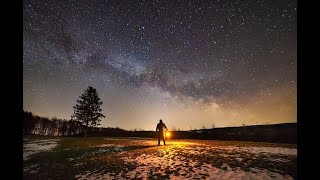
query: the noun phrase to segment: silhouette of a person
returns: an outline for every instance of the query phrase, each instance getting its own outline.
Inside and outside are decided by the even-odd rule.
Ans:
[[[160,118],[160,122],[157,124],[156,131],[157,133],[158,131],[158,147],[160,144],[160,140],[163,139],[164,146],[165,144],[166,146],[164,134],[164,129],[168,130],[166,126],[162,121]]]

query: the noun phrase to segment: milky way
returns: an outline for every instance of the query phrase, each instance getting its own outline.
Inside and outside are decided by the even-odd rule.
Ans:
[[[106,117],[102,122],[103,126],[119,127],[127,129],[152,129],[161,117],[172,129],[188,129],[192,128],[232,126],[289,122],[296,122],[297,38],[297,5],[296,1],[239,0],[229,1],[185,1],[177,0],[139,1],[129,0],[85,1],[65,0],[61,1],[25,0],[23,4],[24,15],[23,32],[23,50],[24,109],[42,116],[70,119],[76,101],[88,86],[96,88],[103,102],[102,110]]]

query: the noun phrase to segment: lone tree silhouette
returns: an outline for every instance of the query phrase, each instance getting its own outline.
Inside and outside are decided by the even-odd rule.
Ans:
[[[91,126],[96,126],[101,124],[97,124],[101,121],[100,117],[106,117],[101,113],[99,113],[103,110],[99,107],[104,103],[102,102],[101,102],[97,92],[95,88],[89,86],[85,91],[80,97],[80,100],[77,100],[77,102],[76,106],[73,106],[74,110],[74,114],[70,117],[74,120],[85,126],[85,132],[84,137],[87,137],[88,127]]]

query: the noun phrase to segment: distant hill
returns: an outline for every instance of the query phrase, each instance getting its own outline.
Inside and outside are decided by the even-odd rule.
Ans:
[[[229,127],[209,129],[205,129],[193,131],[192,130],[192,134],[197,133],[199,134],[199,138],[204,139],[210,139],[229,140],[233,140],[256,141],[266,142],[285,143],[297,143],[297,123],[284,123],[280,124],[262,125],[257,125],[238,127]]]
[[[267,142],[276,143],[280,143],[297,144],[297,123],[283,123],[281,124],[261,125],[257,125],[238,127],[228,127],[209,129],[204,129],[185,131],[172,131],[172,138],[181,139],[192,139],[215,140],[221,140],[244,141]],[[129,135],[139,137],[156,137],[154,131],[131,131]]]

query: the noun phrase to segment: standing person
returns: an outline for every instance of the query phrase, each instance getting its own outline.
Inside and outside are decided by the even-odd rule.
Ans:
[[[164,134],[164,129],[168,130],[166,126],[162,121],[160,118],[160,122],[157,124],[156,131],[157,133],[158,131],[158,147],[160,144],[160,139],[163,139],[164,146],[165,144],[166,146]]]

